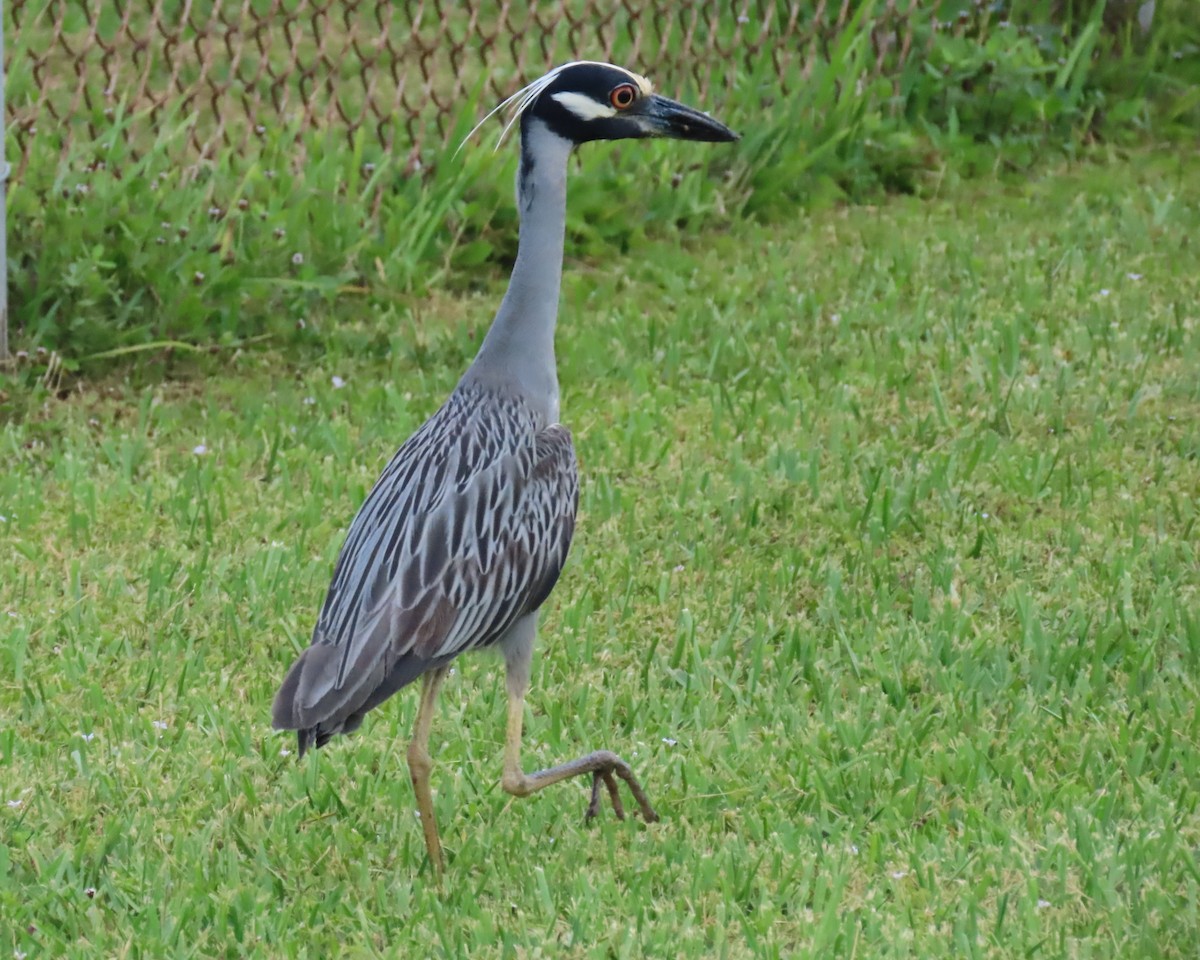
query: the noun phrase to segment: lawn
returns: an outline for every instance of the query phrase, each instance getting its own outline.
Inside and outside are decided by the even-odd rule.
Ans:
[[[450,863],[442,890],[431,879],[403,757],[417,699],[411,688],[371,715],[360,732],[296,762],[294,738],[269,730],[270,697],[311,630],[345,526],[391,452],[446,396],[477,343],[503,288],[433,297],[386,330],[369,316],[325,337],[324,352],[257,350],[214,359],[184,378],[145,386],[137,372],[17,403],[24,381],[0,382],[12,409],[0,441],[0,956],[57,957],[1193,957],[1200,938],[1200,577],[1197,493],[1200,489],[1200,173],[1194,157],[1141,155],[1006,181],[947,182],[928,195],[644,242],[606,261],[568,262],[559,339],[564,419],[574,431],[583,471],[581,516],[571,562],[545,610],[525,728],[528,769],[609,747],[632,762],[664,820],[582,823],[588,785],[573,781],[518,802],[499,789],[505,698],[499,663],[484,655],[461,660],[445,688],[431,743],[435,799]]]

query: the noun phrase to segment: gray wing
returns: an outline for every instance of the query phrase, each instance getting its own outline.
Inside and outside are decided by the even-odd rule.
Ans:
[[[531,413],[519,402],[498,400],[480,391],[460,391],[397,452],[353,520],[309,648],[293,666],[276,697],[273,720],[276,728],[301,730],[301,741],[321,743],[337,732],[356,728],[363,714],[427,670],[473,648],[495,643],[518,618],[537,609],[550,593],[562,569],[571,542],[578,499],[576,458],[568,429],[556,424],[539,431]]]

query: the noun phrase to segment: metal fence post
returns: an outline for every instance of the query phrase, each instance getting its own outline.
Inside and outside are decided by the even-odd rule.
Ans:
[[[4,2],[0,0],[0,364],[9,360],[8,327],[7,213],[6,193],[9,165],[5,157],[5,136],[6,130],[5,115],[4,26]]]

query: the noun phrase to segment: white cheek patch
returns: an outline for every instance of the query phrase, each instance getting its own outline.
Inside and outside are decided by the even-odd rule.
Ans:
[[[577,92],[565,91],[552,94],[552,98],[581,120],[586,121],[612,117],[619,111],[610,105],[600,103],[588,96]]]

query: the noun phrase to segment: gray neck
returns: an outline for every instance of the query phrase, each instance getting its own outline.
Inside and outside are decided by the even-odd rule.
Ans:
[[[565,231],[567,166],[573,143],[551,132],[540,120],[525,118],[522,124],[521,157],[517,179],[517,202],[521,221],[518,252],[508,289],[478,354],[461,382],[479,384],[519,395],[550,422],[558,420],[558,387],[554,348],[554,338],[560,291]]]

